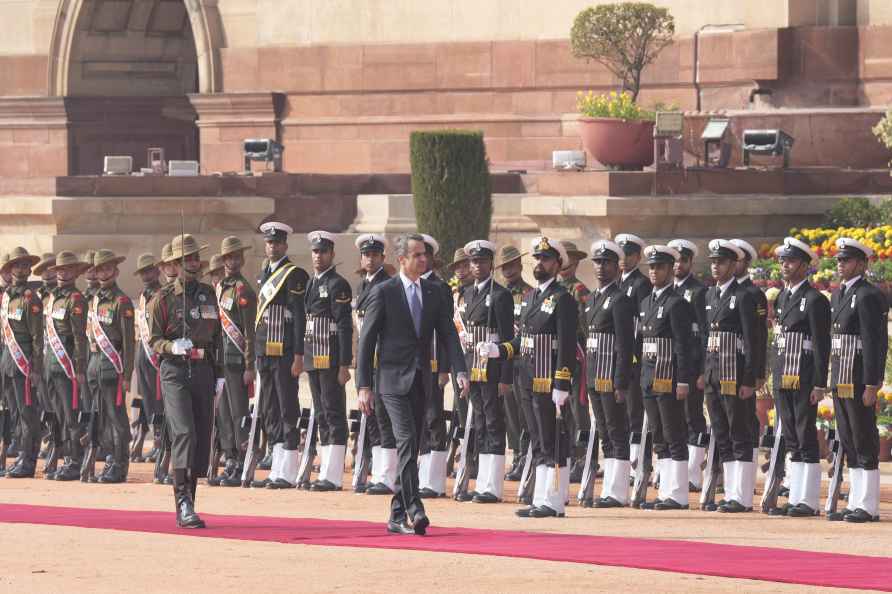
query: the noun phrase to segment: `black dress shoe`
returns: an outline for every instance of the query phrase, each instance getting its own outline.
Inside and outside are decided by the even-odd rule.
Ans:
[[[388,522],[387,531],[392,534],[407,535],[414,535],[415,533],[412,527],[409,526],[405,519],[401,521],[397,521],[391,520]]]
[[[615,508],[619,508],[623,507],[623,504],[614,498],[609,496],[608,497],[600,498],[596,499],[594,503],[594,507],[600,509]]]
[[[774,517],[784,517],[788,516],[789,510],[793,505],[787,504],[784,506],[771,508],[767,511],[767,515]]]
[[[659,511],[678,510],[682,510],[690,508],[688,505],[684,505],[670,498],[669,498],[655,502],[653,509]]]
[[[845,522],[860,523],[879,522],[879,516],[873,516],[866,511],[860,508],[859,508],[844,517]]]
[[[226,487],[237,487],[241,486],[241,478],[237,475],[232,476],[223,476],[220,481],[220,485]]]
[[[353,489],[355,493],[360,494],[362,494],[366,492],[368,488],[368,483],[360,483],[362,484],[357,484],[357,486]]]
[[[126,482],[126,475],[120,465],[116,464],[112,464],[106,473],[99,478],[99,482],[105,484],[117,484]]]
[[[6,478],[35,478],[36,464],[23,463],[16,466],[7,472]]]
[[[437,492],[429,488],[425,487],[425,488],[420,489],[418,494],[420,498],[424,499],[429,498],[438,498],[445,495]]]
[[[663,501],[658,498],[650,502],[644,501],[639,505],[639,509],[646,510],[654,510],[656,505]]]
[[[836,512],[832,512],[827,515],[827,521],[843,521],[847,515],[853,513],[853,510],[848,509],[844,509],[843,511]]]
[[[275,490],[292,489],[297,486],[282,478],[278,478],[273,481],[270,481],[265,488]]]
[[[789,509],[788,514],[791,517],[814,517],[818,515],[818,512],[807,505],[803,503],[800,503],[795,506],[793,506]]]
[[[564,517],[565,513],[560,513],[545,505],[544,505],[533,508],[530,512],[530,517],[537,518],[557,517],[560,518]]]
[[[742,513],[746,512],[750,510],[738,502],[734,500],[730,500],[721,505],[719,505],[718,510],[721,513]]]
[[[327,480],[321,480],[317,481],[310,486],[310,490],[316,492],[321,492],[340,491],[342,487],[338,487],[331,482]]]
[[[454,500],[460,502],[468,502],[472,501],[477,494],[475,491],[463,491],[458,493],[458,494],[454,496]]]
[[[519,517],[526,518],[531,517],[531,511],[536,508],[531,505],[529,506],[520,508],[515,511],[515,515]]]
[[[499,498],[491,493],[486,492],[484,493],[476,493],[473,498],[473,502],[478,503],[482,503],[486,504],[491,503],[499,503]]]
[[[393,491],[386,485],[382,483],[378,483],[370,485],[366,490],[364,494],[371,495],[392,495]]]
[[[429,519],[422,511],[414,516],[412,524],[412,527],[415,534],[421,536],[425,535],[427,529],[430,524]]]
[[[585,508],[590,508],[594,507],[594,500],[591,498],[585,498],[587,499],[583,499],[580,505]]]
[[[252,488],[266,488],[272,481],[268,478],[261,480],[254,480],[250,483]]]
[[[79,465],[73,465],[64,467],[60,471],[56,473],[55,480],[60,481],[66,482],[71,481],[75,481],[79,480],[80,476]]]

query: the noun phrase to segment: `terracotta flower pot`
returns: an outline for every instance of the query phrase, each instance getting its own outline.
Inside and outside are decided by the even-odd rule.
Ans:
[[[654,155],[653,130],[654,122],[646,121],[630,121],[611,118],[596,118],[580,117],[579,128],[583,146],[590,156],[607,167],[626,169],[640,169],[653,163]]]
[[[892,442],[892,438],[879,438],[879,461],[883,462],[887,462],[892,461]]]

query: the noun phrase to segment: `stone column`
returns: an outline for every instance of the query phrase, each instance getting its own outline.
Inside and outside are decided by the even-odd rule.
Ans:
[[[197,123],[200,135],[200,158],[202,175],[217,172],[240,172],[244,170],[243,153],[243,140],[250,138],[279,138],[278,125],[284,99],[283,95],[273,92],[258,92],[254,93],[189,94],[189,98],[198,116]],[[257,171],[264,171],[264,165],[257,163],[252,167]]]

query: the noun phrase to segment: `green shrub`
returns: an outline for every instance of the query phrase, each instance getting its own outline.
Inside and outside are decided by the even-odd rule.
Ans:
[[[666,8],[658,8],[651,3],[625,2],[585,8],[575,17],[570,36],[572,53],[575,57],[593,60],[604,66],[621,81],[621,91],[628,91],[635,102],[639,93],[642,71],[653,62],[664,48],[672,43],[675,31],[674,19]]]
[[[874,134],[883,145],[888,149],[892,150],[892,109],[890,109],[885,116],[872,130]]]
[[[884,211],[873,205],[866,197],[850,197],[839,201],[825,215],[827,226],[831,228],[844,227],[873,227],[881,223]]]
[[[418,230],[436,238],[440,245],[440,257],[447,263],[451,260],[455,249],[474,239],[486,239],[489,235],[492,213],[491,186],[488,163],[482,132],[465,130],[439,130],[412,133],[410,139],[410,152],[412,188]]]

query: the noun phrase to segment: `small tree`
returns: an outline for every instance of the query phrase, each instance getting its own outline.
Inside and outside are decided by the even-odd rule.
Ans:
[[[440,255],[446,264],[451,261],[455,249],[474,239],[486,239],[489,235],[492,214],[491,185],[485,146],[482,132],[465,130],[412,131],[410,139],[411,182],[418,230],[436,237],[440,245]]]
[[[572,52],[575,57],[597,61],[604,66],[620,80],[622,91],[629,92],[635,102],[639,93],[642,73],[647,66],[652,63],[663,49],[672,43],[675,30],[674,19],[667,9],[647,3],[632,2],[601,5],[584,9],[576,16],[570,35]]]
[[[873,133],[886,148],[892,150],[892,108],[884,115],[886,116],[871,129]]]

